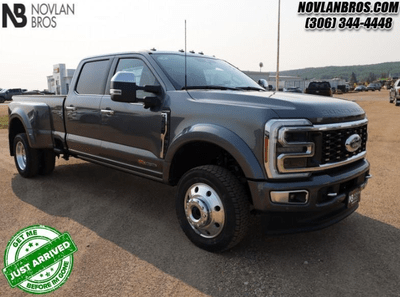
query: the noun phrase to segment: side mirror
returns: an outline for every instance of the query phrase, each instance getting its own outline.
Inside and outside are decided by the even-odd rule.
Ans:
[[[260,79],[259,81],[258,79],[258,84],[265,89],[268,90],[269,88],[268,82],[264,79]]]
[[[111,79],[110,92],[111,98],[113,101],[122,102],[135,103],[140,102],[144,103],[144,107],[147,108],[155,107],[161,103],[160,98],[156,97],[151,97],[137,98],[137,90],[155,94],[159,94],[163,91],[160,85],[153,85],[137,86],[135,76],[132,72],[120,71],[115,74]]]
[[[136,95],[137,87],[136,83],[135,76],[132,72],[122,71],[116,73],[111,80],[110,90],[111,100],[119,102],[129,102],[133,103],[138,102]]]

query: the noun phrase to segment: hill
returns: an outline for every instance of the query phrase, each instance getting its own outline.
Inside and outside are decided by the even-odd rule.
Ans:
[[[313,68],[308,68],[284,71],[280,71],[280,76],[298,76],[304,79],[328,79],[337,77],[345,79],[349,81],[353,72],[355,73],[358,82],[371,81],[381,78],[392,77],[400,77],[400,62],[387,62],[383,63],[366,65],[342,66],[332,66]],[[275,75],[275,72],[271,72],[270,75]]]

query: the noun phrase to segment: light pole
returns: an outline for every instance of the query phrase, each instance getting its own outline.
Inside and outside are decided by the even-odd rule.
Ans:
[[[260,73],[263,66],[263,63],[261,62],[259,63],[260,71]]]
[[[278,7],[278,29],[277,46],[277,63],[276,80],[276,91],[279,91],[279,59],[280,41],[280,0],[279,0]]]

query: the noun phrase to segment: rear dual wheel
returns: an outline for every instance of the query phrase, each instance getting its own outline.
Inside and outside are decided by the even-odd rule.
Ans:
[[[45,175],[49,174],[54,170],[55,164],[55,155],[53,151],[48,149],[35,149],[30,147],[27,137],[25,133],[19,133],[14,139],[13,145],[14,151],[14,158],[17,169],[20,175],[26,178],[30,178],[35,176],[38,174]]]

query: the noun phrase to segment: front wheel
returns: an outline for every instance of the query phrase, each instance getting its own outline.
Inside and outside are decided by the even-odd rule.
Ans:
[[[39,170],[39,157],[40,159],[39,151],[30,147],[27,137],[25,133],[22,133],[15,136],[13,144],[14,152],[14,158],[17,169],[20,175],[26,178],[33,177],[37,175]]]
[[[213,252],[221,252],[231,248],[240,242],[244,237],[248,229],[249,215],[249,202],[244,187],[232,173],[226,169],[218,166],[208,165],[194,168],[186,173],[181,179],[178,185],[178,191],[176,201],[176,207],[177,215],[181,228],[189,239],[197,246],[205,250]]]

